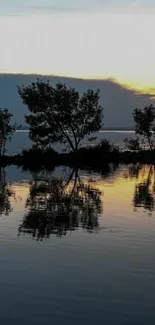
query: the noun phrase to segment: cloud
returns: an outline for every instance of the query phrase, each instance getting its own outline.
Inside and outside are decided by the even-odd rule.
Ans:
[[[32,0],[28,0],[24,3],[23,3],[19,0],[15,0],[13,4],[12,5],[12,0],[4,2],[0,1],[0,10],[1,14],[0,15],[7,14],[7,15],[12,14],[19,13],[23,14],[24,13],[38,13],[43,12],[41,13],[52,12],[76,12],[85,11],[98,10],[98,9],[107,7],[107,3],[109,7],[109,4],[106,0],[101,2],[100,0],[65,0],[66,1],[60,0],[42,0],[38,1]]]
[[[0,15],[15,15],[21,14],[21,15],[30,13],[63,12],[75,12],[94,11],[92,12],[103,10],[122,11],[130,11],[134,12],[134,11],[138,10],[138,12],[146,12],[147,10],[151,11],[154,7],[154,3],[150,0],[144,1],[140,0],[135,1],[129,0],[84,0],[86,1],[80,0],[37,0],[39,1],[33,0],[28,0],[24,1],[18,0],[8,0],[4,1],[0,0]]]

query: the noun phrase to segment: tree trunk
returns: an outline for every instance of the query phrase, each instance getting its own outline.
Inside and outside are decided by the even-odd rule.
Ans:
[[[4,186],[5,184],[5,171],[3,167],[0,167],[0,184]]]
[[[75,146],[75,152],[79,151],[78,150],[78,143],[76,143]]]
[[[2,133],[0,131],[0,157],[2,152],[2,148],[3,142]]]

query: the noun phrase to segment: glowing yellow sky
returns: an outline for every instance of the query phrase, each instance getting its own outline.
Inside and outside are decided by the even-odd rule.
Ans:
[[[155,27],[154,10],[146,10],[141,12],[136,10],[106,10],[99,12],[83,12],[59,13],[55,12],[35,14],[24,14],[20,16],[0,16],[0,40],[1,44],[0,57],[0,73],[33,73],[48,74],[82,78],[114,78],[120,82],[140,89],[147,88],[154,88],[155,82]]]

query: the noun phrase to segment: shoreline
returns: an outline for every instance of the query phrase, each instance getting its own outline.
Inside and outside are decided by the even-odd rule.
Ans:
[[[101,152],[97,147],[87,149],[83,148],[75,153],[59,153],[53,150],[45,152],[41,152],[40,150],[36,150],[32,149],[23,151],[23,154],[9,155],[5,155],[0,157],[0,167],[5,167],[11,165],[15,165],[19,167],[38,169],[39,168],[52,169],[57,166],[68,166],[76,168],[85,169],[91,169],[100,171],[110,164],[134,164],[138,163],[143,164],[155,165],[155,150],[151,152],[148,150],[144,150],[137,153],[128,151],[120,152],[119,150],[115,150],[111,152]]]

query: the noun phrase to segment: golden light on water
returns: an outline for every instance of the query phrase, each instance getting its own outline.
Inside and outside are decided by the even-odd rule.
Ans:
[[[101,197],[104,204],[106,203],[107,207],[110,208],[110,206],[122,208],[127,204],[131,207],[132,203],[132,199],[136,185],[143,184],[148,181],[148,176],[150,179],[150,185],[153,191],[153,185],[155,181],[155,170],[153,166],[152,167],[148,165],[141,166],[137,164],[137,166],[125,167],[118,170],[112,175],[105,179],[101,179],[99,175],[92,176],[91,183],[89,177],[82,178],[84,183],[97,189],[101,192]],[[21,208],[22,210],[24,206],[29,195],[30,185],[27,183],[21,185],[17,183],[12,185],[12,189],[15,194],[15,201],[13,198],[12,201],[13,205],[18,209]],[[70,184],[70,185],[66,187],[66,191],[70,191],[73,187],[74,184]],[[137,175],[136,172],[136,167],[137,169]]]
[[[101,230],[110,232],[133,231],[138,231],[140,228],[144,230],[151,229],[151,225],[155,221],[155,167],[146,165],[142,166],[137,164],[136,166],[122,166],[109,175],[105,177],[98,174],[87,175],[83,173],[78,180],[80,180],[82,187],[74,187],[74,181],[70,183],[70,185],[63,189],[60,179],[51,183],[51,197],[50,194],[50,183],[46,182],[47,188],[47,193],[37,192],[37,183],[28,182],[20,183],[12,183],[11,188],[12,195],[9,199],[11,204],[11,208],[8,215],[1,213],[1,223],[7,235],[7,225],[10,224],[10,234],[17,235],[29,233],[34,234],[39,231],[39,227],[45,223],[42,223],[47,208],[48,221],[50,216],[53,223],[58,212],[60,218],[56,224],[50,223],[56,228],[50,228],[52,233],[57,233],[58,229],[70,229],[70,231],[76,230],[80,227],[85,227],[84,229],[92,225],[89,231]],[[71,203],[70,209],[66,216],[63,202]],[[79,213],[78,218],[80,218],[75,220],[76,213]],[[59,186],[55,192],[56,184]],[[73,187],[75,189],[75,193],[72,192]],[[36,190],[32,191],[33,185]]]
[[[29,185],[30,184],[26,183],[22,185],[21,185],[17,183],[11,186],[11,188],[14,194],[11,198],[11,203],[14,208],[19,211],[23,211],[23,209],[25,209],[26,200],[27,200],[29,193]]]

